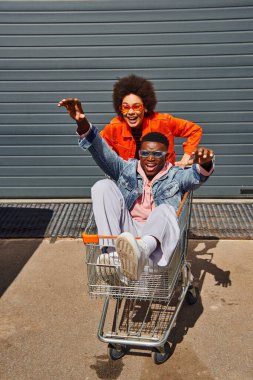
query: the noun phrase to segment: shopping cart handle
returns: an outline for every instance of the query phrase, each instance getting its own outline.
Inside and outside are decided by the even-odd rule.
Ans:
[[[97,234],[93,234],[91,235],[84,232],[83,231],[82,236],[83,242],[86,244],[98,244],[99,242],[99,238]]]
[[[99,239],[117,239],[118,236],[104,235],[92,234],[88,234],[84,232],[82,234],[83,242],[86,244],[97,244],[99,243]],[[138,238],[137,236],[136,238]]]
[[[86,244],[99,244],[99,239],[117,239],[118,237],[119,236],[104,235],[92,234],[88,234],[84,232],[83,231],[82,236],[83,242]],[[138,236],[134,238],[136,239],[140,239],[140,237]]]

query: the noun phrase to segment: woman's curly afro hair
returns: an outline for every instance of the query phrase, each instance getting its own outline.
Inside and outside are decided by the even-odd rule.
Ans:
[[[134,75],[129,75],[118,80],[115,84],[113,90],[113,102],[114,108],[117,114],[122,115],[119,108],[122,103],[123,98],[129,94],[133,94],[138,96],[142,99],[144,106],[147,110],[147,115],[153,114],[157,101],[154,89],[152,83],[144,78]]]

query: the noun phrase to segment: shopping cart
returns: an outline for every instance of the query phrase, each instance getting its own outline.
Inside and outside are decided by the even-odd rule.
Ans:
[[[117,256],[109,255],[109,262],[105,260],[100,248],[105,238],[108,246],[108,236],[97,235],[96,227],[93,216],[91,216],[86,230],[82,235],[86,248],[86,254],[88,290],[91,297],[104,297],[105,299],[98,330],[98,339],[108,344],[108,354],[111,359],[116,360],[124,356],[130,348],[151,349],[154,362],[160,364],[167,360],[171,354],[171,349],[167,339],[175,323],[179,311],[184,300],[189,304],[194,304],[198,297],[198,290],[192,284],[192,278],[190,264],[187,260],[188,233],[189,229],[192,199],[192,192],[185,194],[178,210],[178,218],[180,229],[180,238],[167,267],[159,268],[151,265],[147,265],[138,281],[130,281],[120,273],[120,264]],[[114,246],[116,237],[111,236],[110,246]],[[114,308],[112,313],[108,312],[109,306]]]

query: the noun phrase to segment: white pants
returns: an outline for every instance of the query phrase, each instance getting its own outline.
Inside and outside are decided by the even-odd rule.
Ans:
[[[106,179],[99,181],[93,186],[91,191],[93,204],[93,210],[98,231],[98,234],[105,235],[110,235],[117,236],[123,232],[129,232],[136,236],[150,235],[156,238],[160,243],[155,251],[150,255],[150,259],[156,264],[160,266],[167,266],[179,239],[180,233],[175,209],[171,205],[163,204],[155,208],[150,214],[145,224],[139,223],[132,218],[129,211],[126,206],[123,196],[117,186],[112,180]],[[111,246],[110,242],[104,241],[104,245]]]

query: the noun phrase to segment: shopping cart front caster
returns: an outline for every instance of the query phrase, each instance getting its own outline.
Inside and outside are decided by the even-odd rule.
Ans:
[[[111,344],[108,344],[108,356],[113,360],[117,360],[121,358],[126,354],[127,350],[127,346],[123,345],[116,348]]]
[[[153,349],[152,354],[152,358],[155,364],[161,364],[165,362],[171,355],[171,348],[168,342],[164,345],[164,349],[162,354],[158,349]]]
[[[185,298],[186,302],[190,305],[192,305],[196,303],[199,297],[199,290],[198,288],[194,286],[190,286],[185,296]]]

